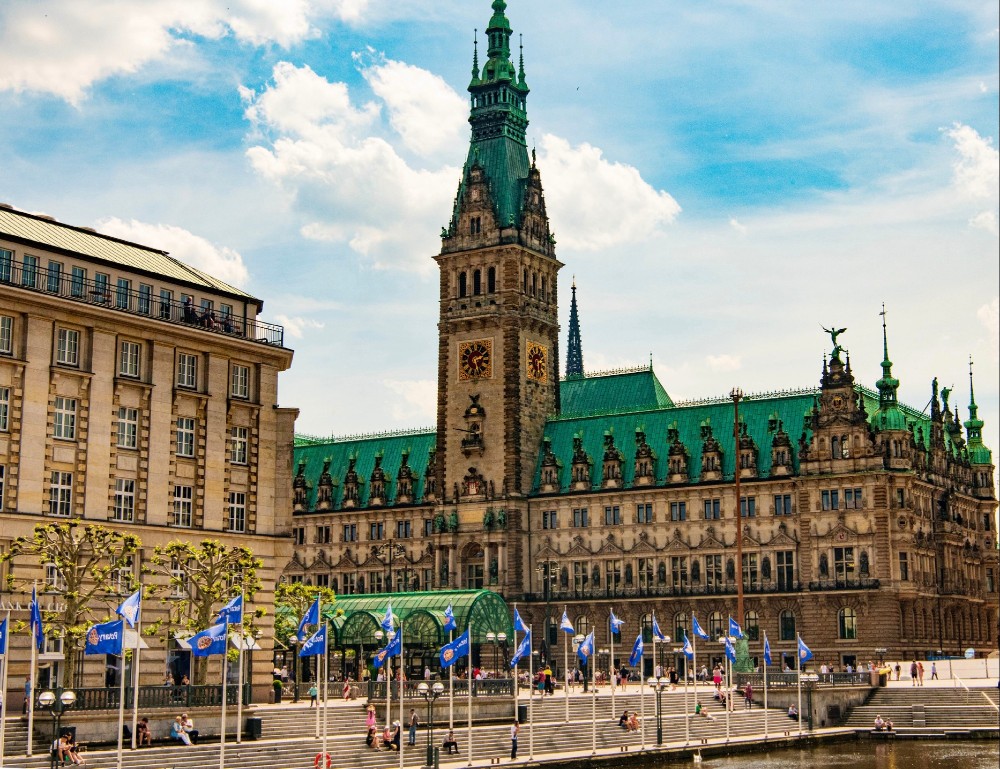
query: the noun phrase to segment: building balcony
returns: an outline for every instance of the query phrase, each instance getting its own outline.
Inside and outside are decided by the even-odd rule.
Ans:
[[[858,590],[874,590],[880,588],[880,580],[875,578],[865,577],[849,577],[851,578],[829,579],[824,579],[810,582],[808,586],[810,591]]]
[[[574,600],[593,600],[619,598],[650,598],[695,597],[718,595],[736,596],[737,590],[735,582],[726,582],[718,585],[686,584],[678,585],[634,586],[620,586],[616,588],[589,588],[571,589],[555,587],[551,590],[548,599],[553,601]],[[799,592],[802,588],[799,582],[789,583],[766,582],[744,585],[744,595],[761,595]],[[525,598],[529,601],[546,601],[546,596],[541,593],[526,593]]]
[[[221,334],[271,346],[284,347],[284,330],[282,326],[236,315],[211,312],[201,312],[190,304],[186,307],[179,302],[167,301],[148,293],[125,289],[106,283],[59,274],[51,274],[42,266],[25,269],[22,264],[8,262],[0,265],[0,283],[105,309],[112,312],[139,316],[172,324],[201,329],[207,333]]]

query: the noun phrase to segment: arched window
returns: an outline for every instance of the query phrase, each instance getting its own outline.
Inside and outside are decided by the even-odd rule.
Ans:
[[[750,641],[759,641],[759,614],[755,611],[748,611],[745,613],[743,629],[745,633]]]
[[[460,272],[458,280],[458,294],[460,298],[465,298],[467,294],[467,274],[464,272]]]
[[[789,610],[783,610],[779,616],[779,637],[781,641],[796,641],[796,619],[794,613]]]
[[[721,613],[717,611],[710,613],[708,622],[709,622],[708,632],[712,637],[714,639],[721,637],[724,631],[723,622],[723,617]]]
[[[537,286],[538,278],[537,273],[532,273],[531,280],[531,296],[537,296]]]
[[[640,625],[643,641],[645,643],[652,643],[652,614],[644,614],[640,621]]]
[[[857,636],[857,616],[855,610],[851,608],[842,608],[838,614],[838,624],[839,638],[843,640],[856,640]]]
[[[473,295],[477,296],[482,293],[482,288],[481,271],[477,269],[473,271]]]
[[[582,635],[587,636],[591,630],[588,617],[585,615],[576,616],[574,623],[574,628],[577,635]]]
[[[522,292],[527,295],[528,291],[528,272],[525,268],[523,271],[523,283]]]
[[[487,293],[496,293],[496,267],[489,267],[487,274]]]
[[[547,292],[547,281],[545,276],[541,276],[541,292],[540,296],[543,302],[546,300]]]
[[[838,437],[834,436],[831,440],[831,455],[833,459],[839,458],[840,448],[839,441]]]
[[[688,630],[689,622],[687,613],[676,613],[673,618],[674,638],[681,642],[685,634]]]

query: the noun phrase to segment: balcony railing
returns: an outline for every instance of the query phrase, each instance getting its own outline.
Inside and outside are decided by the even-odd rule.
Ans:
[[[737,591],[736,582],[727,582],[709,585],[695,584],[611,587],[570,589],[554,587],[548,597],[552,600],[579,600],[613,598],[641,598],[650,597],[657,598],[691,596],[724,595],[736,595]],[[772,582],[747,583],[744,587],[744,595],[799,592],[802,588],[799,582]],[[527,593],[524,598],[529,601],[546,601],[545,593]]]
[[[880,580],[876,578],[862,577],[855,578],[825,579],[809,582],[809,591],[840,590],[859,590],[878,589],[880,586]]]
[[[221,685],[184,685],[172,686],[139,686],[139,708],[143,710],[164,709],[182,709],[201,707],[221,706]],[[116,710],[119,706],[120,692],[118,686],[109,688],[87,688],[73,689],[78,695],[74,710]],[[227,705],[236,705],[238,686],[230,684],[226,688],[226,697]],[[127,686],[125,690],[125,708],[132,708],[134,688]],[[249,684],[244,684],[244,704],[249,704],[251,691]]]
[[[513,679],[509,678],[471,680],[473,697],[509,697],[513,695]],[[365,686],[367,686],[367,696],[369,700],[384,701],[386,694],[386,682],[378,681],[368,681],[361,684],[361,694],[365,694]],[[418,690],[419,682],[404,682],[403,699],[422,700],[422,695]],[[452,681],[454,697],[468,697],[470,680],[455,679]],[[399,701],[399,681],[390,682],[392,699]]]
[[[277,347],[283,347],[284,330],[282,326],[253,319],[212,312],[200,312],[196,307],[165,299],[146,292],[128,289],[104,282],[53,272],[40,266],[34,267],[3,260],[0,264],[0,282],[26,289],[134,315],[156,319],[170,323],[200,328],[208,332],[223,334]]]
[[[865,670],[860,672],[844,673],[810,674],[803,676],[803,683],[838,686],[871,686],[871,674]],[[797,687],[798,683],[798,675],[794,672],[768,672],[768,688]],[[749,682],[754,689],[760,690],[763,686],[763,673],[736,673],[735,678],[735,684],[742,689]]]

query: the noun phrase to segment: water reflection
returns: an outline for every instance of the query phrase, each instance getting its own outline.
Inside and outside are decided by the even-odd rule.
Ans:
[[[830,744],[810,749],[791,749],[723,758],[706,759],[700,766],[704,769],[810,769],[837,769],[844,766],[853,769],[996,769],[1000,763],[1000,745],[995,741],[941,742],[933,741],[901,741],[871,742],[865,741]]]

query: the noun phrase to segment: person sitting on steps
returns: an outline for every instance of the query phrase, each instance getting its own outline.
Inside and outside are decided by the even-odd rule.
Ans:
[[[460,753],[458,744],[455,738],[453,730],[449,730],[443,742],[442,746],[450,756],[453,752],[456,754]]]

